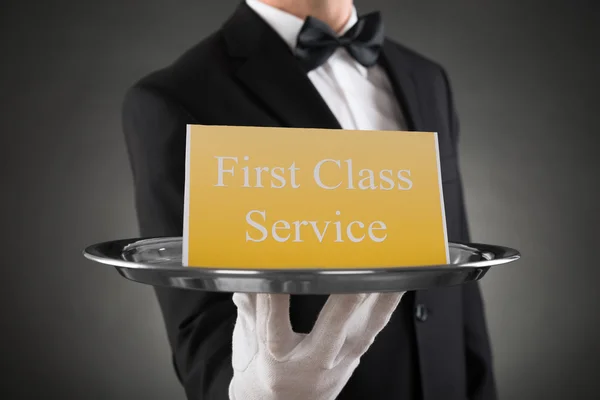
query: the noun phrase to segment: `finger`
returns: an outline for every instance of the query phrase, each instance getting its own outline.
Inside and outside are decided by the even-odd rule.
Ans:
[[[273,357],[278,358],[285,356],[291,350],[294,334],[291,324],[289,312],[290,298],[289,294],[258,294],[257,317],[258,337]]]
[[[258,351],[258,343],[255,331],[256,321],[255,322],[256,306],[256,294],[235,293],[232,298],[238,310],[236,322],[234,328],[232,340],[232,365],[235,370],[240,371],[244,371]]]
[[[240,322],[245,330],[246,328],[248,333],[255,331],[256,327],[256,319],[257,299],[257,295],[253,293],[233,293],[232,299],[238,310],[237,320],[236,324]]]
[[[365,294],[345,294],[343,295],[330,295],[327,301],[323,307],[315,324],[312,330],[305,340],[306,346],[311,347],[311,351],[319,355],[325,361],[333,360],[339,352],[345,340],[348,323],[352,316],[369,295]]]
[[[273,341],[279,338],[289,337],[292,335],[293,331],[290,320],[290,294],[268,294],[269,306],[269,312],[267,320],[267,338],[269,342]]]
[[[342,331],[347,324],[350,317],[361,304],[368,298],[369,294],[358,293],[360,294],[342,294],[330,295],[327,301],[323,307],[313,328],[313,332],[328,331]]]
[[[380,293],[375,295],[369,302],[365,302],[363,313],[359,313],[363,316],[362,323],[358,322],[348,336],[343,348],[340,352],[340,357],[344,357],[359,358],[365,353],[374,341],[376,337],[381,331],[386,326],[401,300],[405,292],[399,293]]]

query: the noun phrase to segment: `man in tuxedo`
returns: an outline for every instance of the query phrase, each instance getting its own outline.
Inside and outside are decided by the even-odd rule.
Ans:
[[[385,37],[378,13],[358,18],[351,0],[248,0],[241,4],[219,30],[185,53],[171,65],[141,79],[127,93],[123,110],[123,125],[134,178],[136,203],[141,236],[182,236],[185,166],[186,124],[345,129],[434,131],[438,133],[448,237],[451,242],[469,242],[469,238],[458,159],[458,123],[447,74],[441,66]],[[477,283],[457,287],[407,293],[366,353],[337,398],[341,400],[360,399],[491,400],[496,398],[491,355],[481,295]],[[172,348],[175,370],[190,399],[226,400],[232,376],[232,337],[237,311],[231,294],[198,292],[167,288],[155,288]],[[328,296],[291,296],[290,318],[294,332],[309,333]]]

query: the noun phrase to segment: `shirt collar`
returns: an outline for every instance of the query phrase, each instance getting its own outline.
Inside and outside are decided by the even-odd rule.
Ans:
[[[245,0],[247,5],[255,11],[287,44],[293,51],[296,47],[297,37],[305,21],[296,16],[274,7],[264,3],[259,0]],[[338,34],[342,35],[348,31],[358,20],[356,8],[353,5],[351,16],[343,28]],[[363,76],[367,76],[367,70],[364,66],[352,59],[352,63]]]

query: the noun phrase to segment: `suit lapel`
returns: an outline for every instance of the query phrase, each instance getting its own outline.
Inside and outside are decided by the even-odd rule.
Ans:
[[[283,125],[291,127],[341,129],[340,124],[295,58],[287,45],[271,27],[265,22],[243,2],[222,29],[230,56],[239,60],[235,74],[240,83],[250,91],[266,109],[279,119]],[[393,43],[386,39],[383,46],[380,63],[387,73],[407,121],[409,130],[423,130],[423,120],[413,73],[409,68],[410,63],[405,56]]]
[[[423,130],[423,120],[418,97],[416,84],[413,73],[409,68],[410,63],[405,56],[393,43],[386,39],[383,46],[379,63],[385,69],[393,87],[394,92],[406,119],[408,126],[408,130],[414,131]]]
[[[258,100],[264,107],[281,121],[284,126],[306,128],[322,128],[341,129],[340,124],[295,58],[287,45],[278,34],[243,2],[223,28],[223,33],[227,44],[229,55],[238,60],[235,76]]]

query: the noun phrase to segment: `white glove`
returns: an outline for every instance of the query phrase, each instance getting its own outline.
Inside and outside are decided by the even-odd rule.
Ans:
[[[232,360],[234,375],[229,387],[229,400],[334,400],[341,391],[358,365],[361,357],[368,349],[377,335],[386,325],[404,293],[340,295],[331,295],[322,310],[311,333],[306,335],[293,332],[289,316],[289,295],[277,294],[249,294],[235,293],[232,298],[239,311],[233,335],[233,349]]]

